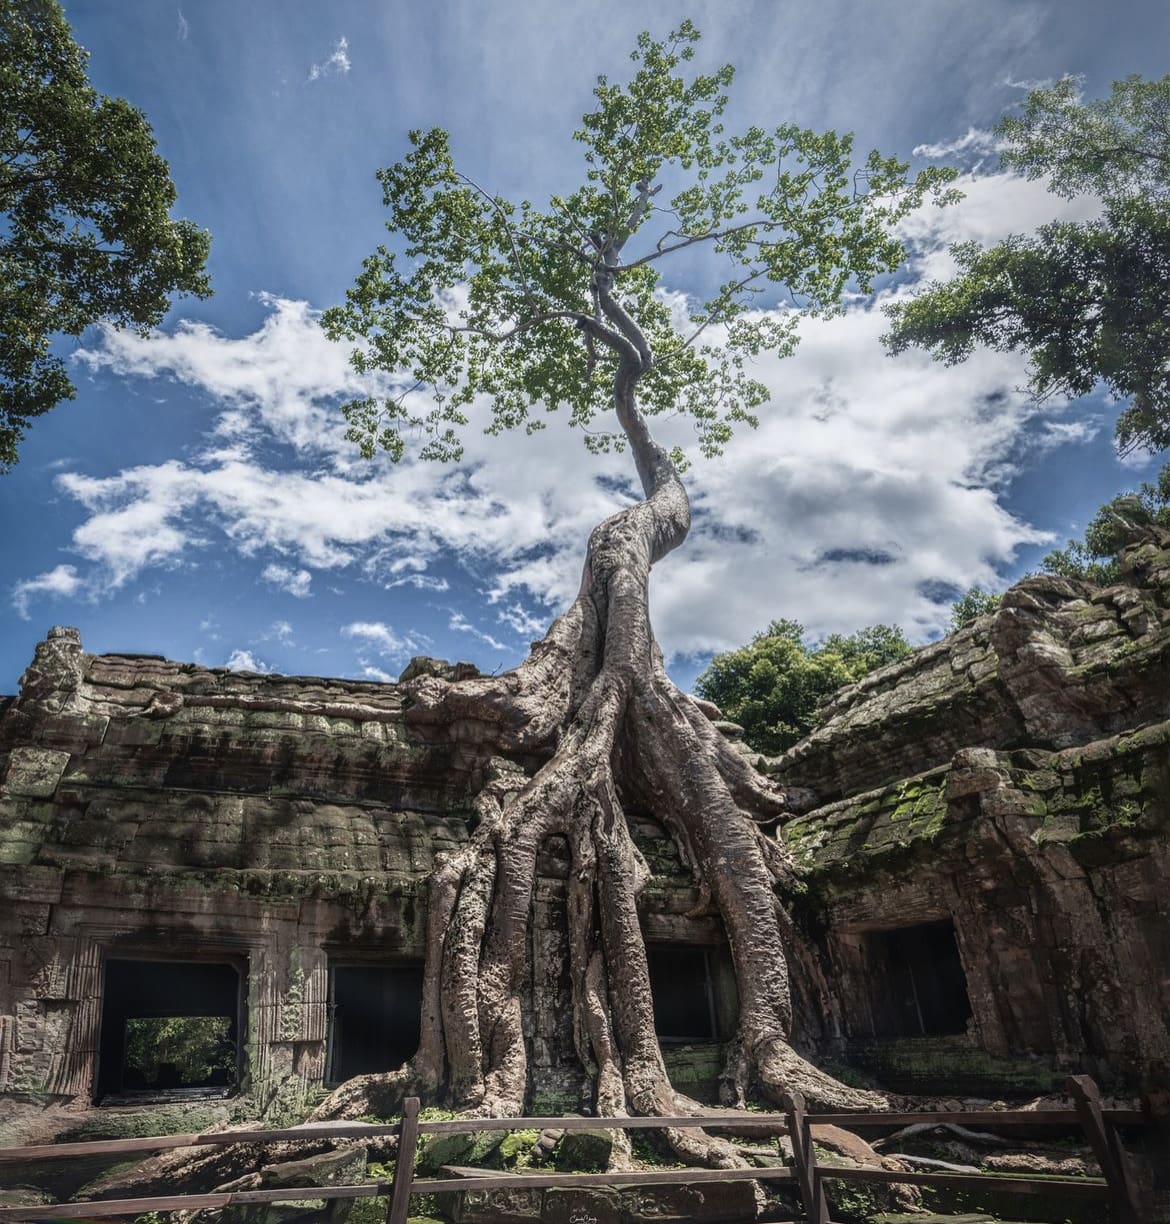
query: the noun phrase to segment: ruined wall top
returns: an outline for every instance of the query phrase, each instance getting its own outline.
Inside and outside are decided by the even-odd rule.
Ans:
[[[823,803],[946,764],[957,750],[970,747],[1063,749],[1170,718],[1170,532],[1160,531],[1125,550],[1125,581],[1108,587],[1046,574],[1027,577],[1005,593],[1001,607],[957,632],[867,676],[836,694],[823,709],[823,725],[771,764],[769,770],[789,786],[811,788]]]

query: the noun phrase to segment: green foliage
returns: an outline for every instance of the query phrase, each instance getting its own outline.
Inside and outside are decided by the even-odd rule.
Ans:
[[[1048,223],[1031,236],[1014,235],[990,249],[969,242],[952,247],[960,272],[947,284],[934,283],[912,301],[887,308],[894,325],[885,339],[891,353],[920,345],[948,364],[964,361],[977,345],[1029,354],[1030,386],[1037,399],[1060,393],[1075,397],[1087,394],[1100,379],[1116,397],[1131,400],[1117,420],[1117,442],[1123,452],[1141,446],[1156,450],[1170,445],[1170,317],[1165,308],[1165,287],[1170,281],[1170,76],[1152,82],[1133,76],[1114,83],[1109,98],[1083,101],[1075,77],[1030,93],[1022,114],[1003,119],[995,130],[1004,143],[1003,164],[1033,178],[1048,177],[1050,190],[1066,197],[1093,191],[1104,200],[1104,216],[1090,223]]]
[[[996,610],[1002,602],[1002,595],[985,591],[977,585],[968,589],[952,606],[949,628],[951,632],[957,631],[980,617]]]
[[[498,1152],[506,1169],[522,1169],[530,1166],[533,1152],[540,1137],[540,1131],[532,1129],[524,1129],[508,1133],[500,1143]]]
[[[1170,463],[1163,466],[1154,482],[1143,482],[1136,492],[1120,495],[1101,507],[1088,525],[1082,540],[1069,540],[1066,548],[1055,550],[1043,558],[1041,568],[1045,571],[1066,577],[1083,578],[1103,586],[1119,581],[1123,574],[1118,554],[1126,544],[1133,541],[1146,525],[1170,529]]]
[[[174,1087],[204,1084],[216,1071],[223,1072],[223,1082],[234,1084],[236,1079],[236,1049],[230,1038],[231,1019],[225,1016],[172,1016],[132,1018],[126,1021],[125,1070],[140,1073],[144,1086],[157,1084],[161,1064],[174,1065],[178,1082],[168,1085]]]
[[[850,137],[785,126],[727,134],[721,121],[734,71],[728,65],[709,75],[687,73],[699,32],[686,20],[663,43],[640,34],[626,84],[598,77],[595,106],[574,134],[584,153],[579,182],[541,207],[496,196],[455,168],[445,131],[410,132],[411,152],[379,175],[397,250],[384,245],[368,258],[344,305],[325,313],[329,335],[355,342],[352,359],[357,371],[384,373],[387,393],[346,404],[349,435],[369,457],[380,449],[399,459],[409,430],[423,434],[422,457],[457,460],[471,404],[480,399],[490,408],[488,432],[545,427],[533,404],[564,410],[594,451],[623,446],[624,438],[610,427],[590,428],[612,404],[618,373],[634,370],[644,413],[681,412],[692,417],[703,453],[717,453],[738,423],[752,424],[768,393],[748,368],[761,351],[792,352],[800,313],[835,314],[851,281],[863,288],[904,258],[891,227],[949,176],[933,170],[908,181],[905,165],[873,153],[854,171]],[[717,253],[728,278],[711,298],[674,313],[660,292],[659,260],[699,244]],[[792,308],[778,314],[752,312],[769,284],[785,289]],[[658,203],[664,186],[674,194]]]
[[[161,320],[174,290],[206,296],[211,292],[203,268],[209,251],[209,235],[188,221],[172,221],[167,214],[177,195],[166,162],[157,154],[147,119],[125,100],[102,97],[90,87],[86,73],[87,53],[76,45],[57,0],[0,0],[0,243],[0,471],[12,466],[29,420],[76,394],[62,362],[49,351],[54,334],[79,335],[88,325],[102,320],[145,330]]]
[[[726,716],[744,727],[746,741],[754,750],[775,755],[797,742],[815,726],[817,709],[836,691],[878,667],[908,655],[912,649],[899,628],[885,625],[870,626],[849,636],[832,634],[815,647],[805,644],[803,627],[793,620],[774,621],[744,648],[715,656],[694,685],[701,697],[716,703]]]

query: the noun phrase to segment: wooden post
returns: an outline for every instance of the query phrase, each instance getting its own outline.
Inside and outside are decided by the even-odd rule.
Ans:
[[[805,1119],[805,1102],[801,1093],[784,1094],[784,1102],[801,1198],[809,1224],[830,1224],[827,1204],[822,1181],[817,1169],[810,1128]]]
[[[1136,1192],[1128,1167],[1127,1158],[1114,1126],[1105,1120],[1098,1088],[1094,1080],[1087,1076],[1070,1076],[1066,1084],[1080,1120],[1109,1188],[1116,1224],[1141,1224]]]
[[[399,1130],[399,1138],[387,1224],[406,1224],[414,1167],[418,1144],[418,1115],[421,1101],[416,1097],[409,1097],[404,1100],[402,1121]]]

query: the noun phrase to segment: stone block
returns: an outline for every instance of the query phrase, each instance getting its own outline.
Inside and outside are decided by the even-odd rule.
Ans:
[[[484,1131],[429,1135],[421,1142],[417,1165],[420,1173],[432,1174],[444,1165],[481,1166],[487,1164],[495,1154],[506,1133],[502,1131]]]
[[[503,1188],[495,1190],[480,1190],[440,1197],[450,1200],[448,1211],[453,1224],[538,1224],[542,1219],[542,1193],[538,1190],[511,1190]]]
[[[550,1189],[545,1191],[542,1224],[623,1224],[622,1194],[616,1187]]]
[[[53,794],[70,759],[70,753],[58,750],[32,747],[17,747],[12,750],[5,778],[5,786],[13,794],[34,797],[48,797]]]
[[[598,1129],[567,1130],[555,1149],[554,1159],[558,1169],[573,1171],[604,1171],[608,1166],[614,1143],[614,1134],[610,1130]]]

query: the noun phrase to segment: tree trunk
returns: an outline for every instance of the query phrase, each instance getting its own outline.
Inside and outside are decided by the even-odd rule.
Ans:
[[[815,1106],[836,1110],[883,1107],[885,1098],[842,1085],[803,1060],[790,1045],[793,1006],[788,973],[795,935],[781,899],[795,878],[785,846],[760,825],[785,812],[785,794],[755,771],[710,722],[713,708],[679,691],[666,676],[649,621],[648,585],[651,566],[684,541],[691,521],[687,494],[667,453],[653,441],[634,399],[635,384],[652,360],[644,341],[601,278],[597,287],[607,326],[590,325],[616,355],[615,406],[642,481],[645,499],[603,521],[590,536],[579,595],[521,666],[501,676],[452,683],[424,676],[409,683],[409,720],[433,724],[472,718],[487,727],[491,751],[503,757],[544,751],[548,759],[532,778],[501,771],[477,799],[480,821],[465,848],[437,868],[431,881],[421,1044],[415,1058],[397,1074],[362,1077],[339,1088],[314,1115],[325,1118],[364,1112],[410,1089],[479,1115],[520,1115],[528,1082],[520,1015],[537,855],[547,837],[561,835],[571,850],[568,904],[574,1029],[579,1057],[595,1081],[597,1114],[663,1116],[694,1113],[698,1107],[672,1090],[655,1033],[645,947],[636,906],[649,873],[627,827],[626,809],[651,812],[665,824],[727,930],[739,994],[739,1023],[724,1086],[737,1104],[750,1081],[777,1103],[785,1091],[799,1091]],[[733,1148],[723,1141],[690,1130],[667,1135],[682,1156],[719,1166],[738,1163]]]

